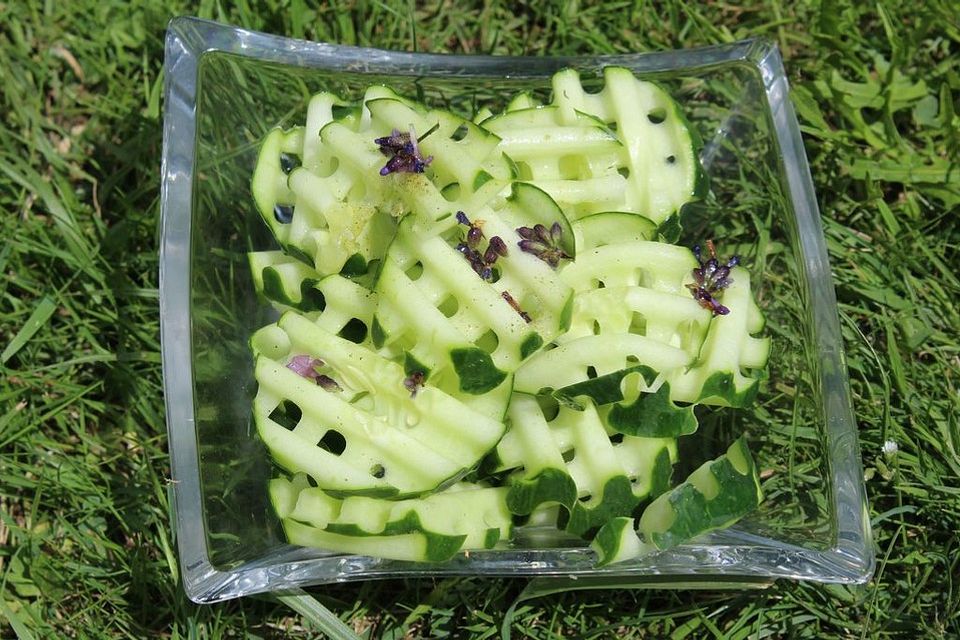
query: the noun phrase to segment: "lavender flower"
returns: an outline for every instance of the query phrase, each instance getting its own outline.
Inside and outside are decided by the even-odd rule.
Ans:
[[[723,292],[733,281],[729,276],[731,269],[739,264],[739,256],[733,256],[724,264],[720,264],[716,254],[716,250],[712,240],[707,240],[706,245],[710,257],[704,261],[701,248],[698,244],[693,248],[693,252],[700,266],[692,271],[695,283],[686,285],[701,307],[709,310],[715,315],[727,315],[730,310],[719,302]]]
[[[519,304],[508,291],[503,291],[500,296],[511,305],[510,306],[520,315],[520,317],[528,324],[532,322],[532,318],[526,312],[522,310]]]
[[[419,390],[423,386],[425,379],[425,374],[421,371],[414,371],[403,380],[404,387],[411,393],[411,398],[415,398]]]
[[[423,157],[419,149],[419,142],[412,124],[408,132],[402,132],[395,128],[389,136],[377,138],[374,142],[379,146],[381,153],[389,158],[386,164],[379,172],[382,177],[396,172],[417,173],[423,173],[432,160],[433,156]],[[435,125],[419,139],[424,139],[438,127]]]
[[[487,281],[492,281],[494,276],[493,265],[499,257],[506,255],[506,245],[498,235],[491,238],[485,251],[481,253],[479,249],[480,242],[483,238],[482,221],[478,220],[472,222],[463,211],[456,211],[456,218],[457,222],[468,227],[465,240],[457,244],[455,248],[469,261],[472,268],[481,278]]]
[[[468,227],[466,239],[468,245],[472,248],[476,248],[483,237],[482,226],[482,221],[471,222],[463,211],[457,211],[456,218],[459,223]]]
[[[314,382],[326,391],[341,391],[342,389],[338,383],[327,375],[320,374],[318,369],[325,366],[325,362],[318,358],[314,358],[308,355],[298,355],[291,358],[286,367],[299,375]]]
[[[324,366],[325,362],[320,359],[311,357],[310,355],[297,355],[292,357],[286,367],[301,376],[315,381],[319,374],[317,369]]]
[[[571,259],[571,256],[564,251],[561,246],[562,238],[562,228],[559,222],[554,222],[549,230],[542,224],[537,224],[533,227],[517,227],[517,232],[522,238],[518,245],[522,251],[532,254],[547,263],[553,268],[557,267],[561,259]]]

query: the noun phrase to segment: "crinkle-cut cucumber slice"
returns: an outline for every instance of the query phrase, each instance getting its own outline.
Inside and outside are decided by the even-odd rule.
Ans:
[[[634,241],[601,246],[578,254],[576,260],[563,268],[562,277],[577,293],[600,287],[639,286],[674,294],[688,293],[684,283],[692,281],[691,274],[698,263],[692,252],[684,247],[652,241]]]
[[[749,272],[740,266],[731,271],[732,282],[723,292],[721,301],[729,310],[728,314],[713,317],[697,359],[690,368],[667,373],[666,377],[671,387],[671,397],[674,401],[743,407],[751,403],[755,396],[761,376],[744,373],[749,370],[758,370],[765,366],[770,352],[770,338],[756,338],[751,335],[761,331],[764,325],[764,318],[751,293]]]
[[[559,333],[568,319],[571,292],[547,262],[519,249],[516,226],[533,217],[524,213],[531,202],[543,202],[532,196],[543,193],[525,185],[517,185],[515,193],[530,195],[506,199],[497,212],[486,208],[474,217],[475,224],[481,224],[487,241],[494,236],[501,237],[507,246],[507,254],[494,263],[498,279],[490,283],[475,272],[469,260],[452,246],[462,232],[456,229],[451,240],[419,230],[413,216],[404,220],[388,252],[377,282],[378,302],[375,341],[377,347],[402,348],[425,367],[430,376],[450,371],[456,374],[458,391],[470,394],[483,394],[498,386],[526,358]]]
[[[315,175],[322,177],[330,176],[337,168],[337,163],[327,148],[321,144],[320,130],[329,123],[336,120],[347,126],[356,129],[360,126],[361,105],[344,102],[339,96],[329,92],[322,92],[313,96],[308,104],[304,133],[303,148],[301,159],[302,166]]]
[[[526,516],[539,506],[557,503],[572,508],[578,496],[577,486],[567,471],[560,447],[556,446],[549,426],[535,398],[525,394],[514,393],[512,397],[508,413],[509,428],[498,447],[497,453],[503,468],[523,466],[523,474],[512,476],[506,503],[511,512]]]
[[[578,252],[585,252],[604,245],[640,241],[652,241],[657,239],[658,232],[656,223],[645,217],[634,213],[609,211],[592,214],[581,218],[571,223]]]
[[[591,335],[606,335],[625,333],[641,335],[684,350],[694,359],[699,353],[711,320],[711,313],[697,302],[686,289],[680,294],[669,293],[638,286],[612,287],[582,291],[575,296],[569,331],[557,339],[558,344]]]
[[[313,128],[326,118],[326,114],[312,114],[309,143],[318,148],[310,156],[310,166],[301,163],[299,154],[306,143],[307,131],[302,126],[286,132],[278,129],[271,131],[263,142],[252,182],[253,194],[262,217],[281,246],[289,253],[307,262],[323,275],[340,272],[353,259],[359,258],[364,264],[382,255],[396,225],[387,213],[378,211],[372,200],[362,198],[366,190],[358,173],[349,167],[341,168],[328,147],[313,139],[316,135]],[[349,129],[355,125],[356,117],[345,121],[336,121],[337,126]],[[332,113],[333,105],[327,104],[324,108]]]
[[[482,127],[498,135],[500,148],[516,162],[533,162],[544,167],[542,176],[550,175],[565,179],[577,179],[585,172],[615,171],[623,146],[614,132],[610,131],[603,123],[586,115],[578,114],[578,121],[572,124],[565,124],[560,121],[558,107],[541,107],[530,109],[511,111],[484,121]]]
[[[291,309],[306,313],[323,311],[326,304],[324,296],[316,287],[323,276],[314,269],[281,251],[248,252],[248,260],[255,289],[257,293],[268,301],[278,310],[282,312]]]
[[[592,115],[614,128],[625,149],[624,163],[627,174],[624,209],[642,214],[659,224],[690,200],[701,196],[704,189],[703,173],[696,154],[700,143],[695,130],[689,126],[678,105],[666,92],[653,83],[637,79],[629,69],[608,66],[604,71],[605,86],[600,92],[591,94],[585,91],[575,70],[567,69],[553,76],[553,104],[559,108],[561,121],[576,122],[579,112]]]
[[[331,177],[335,177],[341,170],[360,178],[353,191],[368,200],[375,198],[379,209],[397,217],[413,211],[422,221],[431,222],[452,217],[457,210],[475,210],[497,195],[507,184],[512,175],[511,163],[496,146],[496,137],[466,120],[444,111],[425,111],[401,100],[384,97],[364,103],[370,119],[369,127],[356,131],[338,122],[332,122],[321,131],[321,139],[338,161],[340,168]],[[374,142],[377,138],[391,134],[394,128],[406,132],[412,127],[418,136],[425,134],[436,124],[436,129],[419,142],[420,154],[433,157],[424,173],[395,173],[385,176],[379,174],[387,160]]]
[[[665,549],[681,544],[710,531],[728,527],[757,507],[762,499],[758,470],[744,439],[740,438],[730,446],[725,454],[701,466],[689,476],[685,482],[659,497],[647,506],[639,520],[638,528],[647,543],[659,549]]]
[[[598,413],[592,404],[587,404],[578,417],[577,428],[573,430],[573,455],[566,468],[577,486],[579,498],[565,516],[561,514],[560,523],[568,532],[584,537],[592,537],[598,528],[613,517],[630,515],[644,499],[663,492],[668,488],[673,462],[676,458],[675,440],[671,439],[645,438],[624,438],[624,443],[617,445],[611,442]],[[618,455],[618,446],[631,454],[631,470],[626,469]]]
[[[695,357],[678,348],[644,336],[614,332],[600,335],[589,335],[538,353],[518,370],[514,382],[516,390],[527,393],[549,394],[565,405],[579,409],[590,403],[598,405],[606,425],[614,431],[625,435],[649,437],[675,437],[696,432],[698,422],[691,406],[678,406],[672,401],[670,385],[660,373],[680,370]]]
[[[307,474],[300,473],[292,475],[292,478],[280,477],[272,479],[268,482],[268,494],[276,515],[281,519],[289,517],[295,508],[302,490],[309,488],[309,480]]]
[[[289,230],[289,224],[295,199],[287,184],[288,174],[295,169],[303,146],[304,134],[304,127],[295,127],[285,131],[280,128],[274,128],[267,135],[261,144],[251,183],[251,189],[255,204],[263,219],[280,244],[285,246]]]
[[[586,114],[576,114],[574,122],[566,122],[560,116],[560,110],[554,105],[505,112],[484,122],[483,126],[492,130],[501,138],[500,148],[516,163],[520,180],[529,181],[548,192],[558,203],[571,220],[597,212],[615,209],[624,204],[627,181],[621,173],[624,150],[616,135],[600,121]]]
[[[418,532],[396,535],[370,536],[359,536],[334,533],[287,518],[281,521],[286,537],[291,544],[320,548],[333,553],[361,555],[405,561],[426,562],[445,562],[454,557],[463,545],[466,536],[448,536]]]
[[[606,425],[615,432],[627,435],[649,437],[675,437],[694,433],[699,425],[692,406],[678,406],[670,399],[670,384],[659,378],[657,372],[645,365],[635,365],[555,390],[552,395],[559,401],[574,408],[582,408],[587,400],[597,404]]]
[[[512,97],[506,107],[505,111],[509,112],[538,107],[543,106],[542,102],[535,98],[531,91],[522,91]]]
[[[440,492],[423,497],[403,500],[388,500],[359,496],[353,496],[341,499],[333,497],[321,489],[308,486],[304,474],[297,474],[292,479],[280,478],[271,481],[269,487],[272,502],[280,517],[294,520],[338,534],[360,536],[399,535],[413,533],[447,536],[466,536],[461,548],[473,549],[492,548],[499,540],[509,538],[513,524],[512,515],[506,507],[505,499],[507,491],[506,487],[488,487],[467,483],[458,483]]]
[[[437,128],[418,143],[423,157],[433,157],[425,174],[445,200],[458,202],[460,209],[474,209],[488,201],[500,192],[512,176],[511,166],[498,147],[499,137],[470,121],[443,110],[432,110],[422,114],[395,100],[379,99],[367,103],[374,126],[406,131],[412,126],[419,136],[425,134],[432,128]],[[415,188],[409,188],[405,194],[409,205],[421,204],[422,198]],[[423,213],[415,208],[418,214]]]
[[[342,272],[350,259],[355,256],[361,260],[361,269],[352,269],[363,273],[367,262],[381,258],[396,228],[396,220],[387,212],[381,211],[373,201],[360,198],[353,188],[357,183],[345,179],[347,172],[338,170],[329,177],[320,178],[303,167],[290,172],[288,181],[289,187],[296,197],[294,215],[289,225],[288,241],[310,257],[317,270],[325,275]]]
[[[636,533],[634,518],[622,516],[610,520],[601,527],[591,542],[590,547],[597,553],[598,559],[596,566],[600,567],[626,561],[640,556],[649,550]]]
[[[416,532],[449,536],[466,535],[463,548],[476,549],[490,548],[500,540],[508,538],[513,524],[513,516],[506,506],[507,487],[484,487],[467,483],[459,483],[442,491],[422,497],[403,500],[387,500],[362,496],[353,496],[341,499],[335,498],[318,488],[309,487],[301,490],[292,510],[284,516],[335,533],[358,536],[397,535]]]
[[[523,364],[515,373],[514,390],[529,394],[549,393],[626,369],[642,365],[662,374],[684,367],[692,362],[692,358],[683,350],[643,336],[626,333],[625,334],[593,335],[580,338],[538,353]]]
[[[278,252],[250,252],[251,264],[267,265],[261,269],[263,284],[258,286],[279,311],[298,310],[325,331],[355,340],[371,326],[376,304],[376,295],[353,280],[335,274],[321,278],[317,273],[301,263]],[[269,345],[276,342],[276,325],[267,325],[253,334],[251,345],[255,354],[270,350]],[[281,290],[286,301],[282,300],[276,290]],[[271,284],[274,278],[278,279],[278,285]],[[295,300],[289,299],[297,295],[301,296]]]
[[[468,470],[499,441],[505,427],[500,420],[483,415],[428,382],[412,393],[403,367],[358,344],[325,331],[311,321],[290,311],[260,340],[255,369],[259,390],[253,404],[259,434],[279,465],[291,472],[307,472],[321,489],[345,495],[354,494],[388,496],[407,495],[431,491]],[[287,366],[297,355],[322,360],[317,371],[328,379],[316,382],[293,371]]]
[[[522,467],[521,471],[511,474],[506,506],[519,515],[531,513],[541,505],[562,504],[567,511],[560,516],[561,525],[576,535],[588,535],[610,517],[629,514],[643,500],[652,495],[657,495],[668,487],[672,464],[676,459],[676,444],[673,438],[638,438],[626,436],[614,444],[592,403],[580,411],[561,406],[557,414],[548,420],[536,399],[525,394],[514,393],[508,413],[510,427],[497,447],[495,455],[499,469]]]

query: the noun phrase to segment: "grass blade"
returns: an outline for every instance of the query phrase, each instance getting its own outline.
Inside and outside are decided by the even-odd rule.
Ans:
[[[16,635],[19,640],[34,640],[35,637],[14,612],[10,608],[4,599],[0,596],[0,613],[7,619]]]
[[[0,357],[0,363],[4,364],[26,344],[49,319],[56,309],[57,305],[50,297],[45,296],[38,305],[25,324],[7,346]]]
[[[278,595],[277,599],[293,609],[316,626],[324,635],[332,640],[360,640],[362,639],[327,608],[309,594],[299,590],[289,595]]]

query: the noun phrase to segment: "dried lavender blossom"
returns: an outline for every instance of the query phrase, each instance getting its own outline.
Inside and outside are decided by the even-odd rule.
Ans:
[[[380,152],[389,158],[386,164],[379,172],[382,177],[396,172],[417,173],[423,173],[432,160],[432,156],[422,157],[419,147],[419,142],[412,124],[408,132],[402,132],[397,129],[392,130],[391,135],[378,138],[374,141],[379,147]],[[424,139],[438,127],[434,126],[419,139]]]
[[[485,281],[492,281],[494,277],[493,265],[500,256],[506,255],[506,245],[500,237],[496,236],[491,238],[486,249],[482,254],[478,248],[483,237],[482,228],[482,221],[471,221],[463,211],[456,211],[456,218],[457,222],[468,227],[465,240],[456,245],[456,250],[464,255],[475,272]]]
[[[526,312],[522,310],[519,304],[508,291],[503,291],[500,296],[511,305],[510,306],[520,315],[520,317],[528,324],[532,322],[532,318]]]
[[[488,249],[492,249],[497,254],[502,257],[506,257],[508,254],[508,248],[506,244],[500,236],[491,237],[488,245]]]
[[[482,221],[471,222],[463,211],[457,211],[456,216],[458,223],[467,226],[468,228],[466,239],[467,244],[472,248],[476,248],[483,237],[482,226]]]
[[[411,398],[415,398],[420,388],[424,385],[425,375],[422,371],[414,371],[403,380],[404,387],[411,393]]]
[[[336,381],[329,376],[321,374],[317,377],[316,382],[318,386],[329,392],[338,392],[343,390]]]
[[[314,358],[308,355],[298,355],[291,358],[286,367],[301,376],[312,381],[327,391],[341,391],[342,389],[338,383],[330,377],[321,373],[317,370],[325,366],[325,362],[318,358]]]
[[[559,222],[554,222],[549,230],[542,224],[537,224],[533,227],[518,227],[517,232],[522,239],[518,244],[521,250],[531,254],[542,260],[554,268],[558,266],[561,259],[571,259],[571,256],[564,251],[561,246],[562,238],[562,228]]]
[[[317,370],[325,365],[324,361],[318,358],[314,358],[309,355],[296,355],[291,358],[286,367],[303,377],[315,381],[320,374]]]
[[[716,254],[716,250],[712,240],[707,240],[706,245],[710,257],[704,261],[701,248],[698,244],[693,248],[693,252],[700,266],[691,272],[696,282],[686,285],[701,307],[709,310],[715,315],[726,315],[730,310],[718,301],[724,291],[733,281],[729,276],[731,269],[739,264],[739,256],[734,256],[722,265]]]

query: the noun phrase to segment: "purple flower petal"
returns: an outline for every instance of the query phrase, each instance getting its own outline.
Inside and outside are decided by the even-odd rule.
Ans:
[[[316,382],[318,386],[329,392],[338,392],[343,390],[338,383],[333,379],[326,375],[320,375],[317,377]]]
[[[315,358],[308,355],[298,355],[291,358],[286,367],[301,376],[315,381],[319,375],[317,369],[326,365],[321,359]]]

